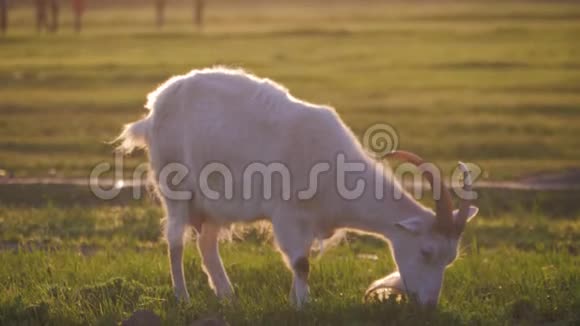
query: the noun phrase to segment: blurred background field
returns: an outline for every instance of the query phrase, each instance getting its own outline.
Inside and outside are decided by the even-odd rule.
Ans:
[[[481,165],[488,180],[511,180],[544,171],[580,170],[580,3],[572,1],[255,1],[207,0],[202,29],[193,25],[190,1],[168,1],[165,27],[157,29],[153,1],[135,1],[88,1],[81,33],[73,32],[69,1],[61,1],[61,25],[58,33],[36,33],[32,1],[11,1],[8,32],[0,37],[0,170],[15,177],[87,177],[95,164],[113,161],[113,147],[106,143],[116,137],[123,124],[144,115],[145,94],[172,75],[211,65],[236,66],[285,84],[295,96],[334,106],[359,137],[373,123],[389,123],[398,130],[401,149],[412,150],[448,169],[459,159]],[[165,325],[186,325],[201,317],[220,316],[233,325],[305,325],[466,324],[571,325],[580,323],[580,214],[579,191],[543,191],[479,190],[481,213],[466,230],[460,258],[447,272],[439,311],[427,315],[410,305],[394,303],[368,304],[361,302],[367,285],[395,269],[385,243],[354,235],[313,262],[311,283],[313,301],[307,310],[295,313],[286,300],[291,278],[271,244],[270,234],[258,227],[238,228],[244,242],[236,237],[222,245],[223,259],[239,297],[235,304],[221,304],[212,296],[193,244],[186,251],[185,267],[192,304],[178,304],[172,296],[165,245],[161,237],[161,208],[149,199],[133,201],[128,187],[113,201],[98,200],[87,188],[73,185],[0,184],[0,325],[115,325],[139,309],[148,309],[160,315]],[[137,153],[125,162],[125,178],[146,156]]]
[[[104,142],[114,139],[123,124],[144,114],[143,105],[146,94],[171,75],[185,73],[191,69],[219,64],[243,68],[284,83],[298,97],[336,107],[346,122],[359,135],[372,123],[387,122],[399,131],[401,148],[411,150],[447,167],[459,159],[480,164],[490,179],[506,179],[541,171],[580,166],[580,41],[580,6],[566,2],[357,2],[335,1],[289,2],[214,1],[207,3],[203,29],[193,26],[191,5],[169,2],[165,28],[156,29],[153,4],[136,6],[96,6],[89,2],[85,15],[82,34],[73,33],[68,7],[61,8],[62,23],[58,34],[36,34],[31,6],[15,6],[10,12],[10,27],[0,43],[0,167],[20,176],[42,176],[55,173],[60,176],[85,176],[96,163],[112,159],[112,147]],[[127,164],[129,168],[144,158],[139,157]]]

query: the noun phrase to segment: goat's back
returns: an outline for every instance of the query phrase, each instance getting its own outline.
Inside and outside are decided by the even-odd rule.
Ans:
[[[365,161],[365,157],[353,135],[331,108],[315,105],[296,99],[283,87],[267,79],[261,79],[238,70],[217,69],[195,70],[186,75],[172,78],[148,96],[150,128],[148,136],[148,145],[152,167],[157,176],[162,168],[171,163],[180,163],[188,168],[188,182],[184,185],[188,190],[199,192],[199,175],[208,164],[217,163],[225,166],[232,174],[234,186],[234,198],[229,200],[209,200],[200,195],[195,198],[195,203],[210,215],[231,216],[240,219],[249,219],[270,214],[281,206],[280,201],[264,200],[262,176],[252,177],[251,198],[244,198],[244,174],[252,164],[264,164],[281,163],[290,173],[290,190],[293,195],[309,186],[309,172],[316,163],[327,162],[331,165],[331,175],[338,154],[344,154],[347,160]],[[274,173],[272,179],[272,199],[282,197],[282,177]],[[224,188],[223,178],[213,175],[207,178],[209,187],[218,191]],[[335,185],[330,174],[319,179],[320,186],[335,190]],[[282,205],[296,205],[296,200],[289,200]]]

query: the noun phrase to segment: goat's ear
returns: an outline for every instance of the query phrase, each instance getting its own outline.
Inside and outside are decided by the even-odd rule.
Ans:
[[[467,213],[466,223],[476,216],[479,210],[479,208],[475,206],[471,205],[469,208],[468,215]],[[453,211],[453,214],[454,220],[457,220],[459,211],[458,209],[457,209]]]
[[[425,225],[425,221],[423,218],[417,217],[411,217],[396,223],[395,225],[400,228],[406,231],[413,233],[419,233],[423,230]]]

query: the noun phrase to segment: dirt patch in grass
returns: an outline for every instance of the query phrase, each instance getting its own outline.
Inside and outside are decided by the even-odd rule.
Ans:
[[[522,177],[519,181],[524,184],[537,185],[561,185],[576,186],[580,186],[580,169],[575,168],[573,169],[569,169],[562,171],[549,171],[536,173],[527,175]]]

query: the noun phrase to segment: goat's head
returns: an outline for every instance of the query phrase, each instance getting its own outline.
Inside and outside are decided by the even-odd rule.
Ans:
[[[470,200],[462,199],[457,210],[453,210],[453,205],[449,189],[442,182],[440,197],[435,199],[436,207],[435,212],[426,211],[423,216],[407,217],[396,224],[397,230],[391,240],[393,255],[398,266],[399,272],[390,275],[384,279],[382,287],[389,287],[406,293],[412,299],[423,305],[436,305],[442,284],[444,271],[456,258],[459,240],[467,222],[477,214],[478,208],[470,205]],[[411,163],[419,167],[424,163],[422,159],[409,152],[398,151],[390,154],[389,156]],[[460,162],[459,167],[464,175],[464,188],[466,192],[471,190],[472,181],[467,166]],[[436,183],[442,181],[434,179],[432,174],[426,173],[425,176],[434,190]],[[380,287],[381,279],[372,285]]]

